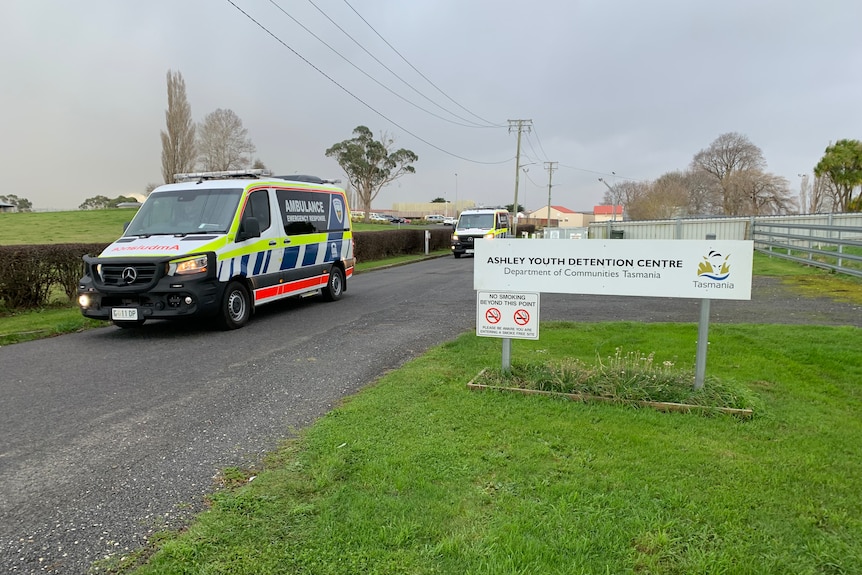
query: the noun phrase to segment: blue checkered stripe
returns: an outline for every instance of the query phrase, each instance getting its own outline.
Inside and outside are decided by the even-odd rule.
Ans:
[[[283,255],[279,267],[272,257],[275,250],[267,250],[240,256],[219,263],[219,281],[227,281],[232,277],[239,275],[247,277],[254,277],[276,273],[283,270],[298,269],[351,258],[353,246],[349,239],[344,239],[343,232],[328,233],[326,244],[316,242],[283,248]]]

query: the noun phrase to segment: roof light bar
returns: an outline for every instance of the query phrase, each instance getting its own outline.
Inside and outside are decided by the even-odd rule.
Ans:
[[[174,174],[174,181],[177,182],[192,180],[217,179],[243,178],[260,177],[267,177],[272,176],[272,171],[265,169],[249,169],[247,170],[211,171],[205,172],[182,173]]]

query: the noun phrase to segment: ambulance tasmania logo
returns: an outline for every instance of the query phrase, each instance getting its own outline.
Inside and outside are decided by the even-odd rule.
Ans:
[[[707,256],[704,256],[697,269],[697,273],[698,277],[717,281],[725,281],[730,275],[730,266],[728,262],[730,255],[725,256],[711,249]]]
[[[340,198],[334,196],[333,201],[333,209],[334,207],[336,217],[339,223],[343,223],[344,211],[343,203]]]

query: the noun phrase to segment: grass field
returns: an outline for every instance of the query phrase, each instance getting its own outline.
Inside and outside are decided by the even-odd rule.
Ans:
[[[129,209],[106,209],[102,210],[86,210],[55,212],[0,213],[0,245],[56,244],[63,243],[109,243],[121,236],[125,225],[133,218],[137,210]],[[396,226],[389,224],[367,224],[360,222],[353,222],[354,231],[376,231],[384,229],[396,229]]]
[[[470,392],[465,384],[481,370],[499,363],[500,341],[468,334],[427,353],[344,403],[268,458],[259,469],[226,469],[220,479],[227,487],[211,496],[211,509],[185,532],[155,534],[151,549],[105,561],[100,567],[122,571],[146,560],[136,574],[351,574],[355,573],[464,574],[807,574],[862,573],[862,387],[862,364],[858,361],[862,329],[802,326],[718,325],[711,330],[710,365],[723,377],[745,384],[760,402],[753,419],[673,413],[602,404],[588,404],[498,392]],[[695,324],[543,324],[541,341],[518,341],[514,361],[540,362],[574,356],[586,362],[646,340],[658,360],[694,361]]]

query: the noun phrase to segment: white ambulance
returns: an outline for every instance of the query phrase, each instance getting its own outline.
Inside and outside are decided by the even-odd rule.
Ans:
[[[462,211],[454,229],[451,241],[451,247],[455,258],[459,258],[465,254],[474,254],[474,240],[484,238],[489,239],[510,237],[509,227],[512,215],[504,208],[476,208]]]
[[[179,320],[194,317],[215,317],[226,330],[240,328],[248,321],[256,306],[290,297],[318,295],[329,302],[341,298],[355,265],[351,220],[344,190],[314,176],[275,176],[264,170],[177,174],[176,183],[161,186],[152,191],[122,235],[95,257],[84,255],[85,273],[78,286],[78,303],[84,316],[113,322],[118,327],[140,326],[148,319]]]

